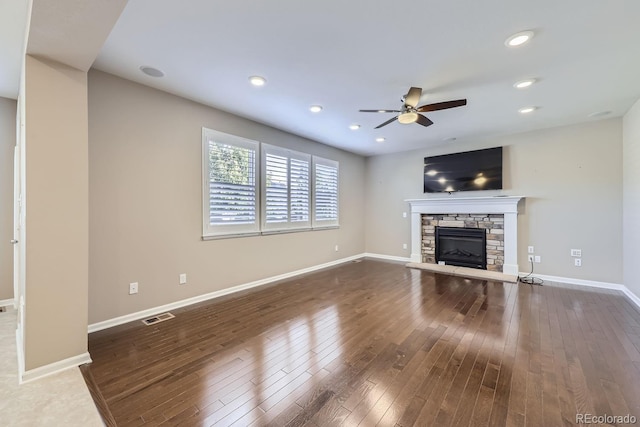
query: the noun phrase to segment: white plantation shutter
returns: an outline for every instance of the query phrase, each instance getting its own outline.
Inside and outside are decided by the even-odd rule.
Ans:
[[[291,166],[290,179],[291,184],[290,197],[290,222],[310,226],[310,207],[311,203],[310,199],[311,189],[310,184],[311,180],[310,173],[310,155],[308,159],[303,159],[291,158],[290,162]]]
[[[203,239],[210,239],[326,228],[339,226],[339,166],[338,162],[212,130],[204,127],[202,131],[203,213]]]
[[[338,174],[339,168],[338,162],[313,156],[314,178],[314,195],[313,202],[314,212],[313,227],[339,226],[339,208],[338,204],[339,192],[339,178]]]
[[[288,158],[267,153],[265,155],[265,175],[266,179],[265,183],[266,193],[265,202],[266,210],[265,219],[266,223],[285,223],[289,221],[288,197]]]
[[[263,231],[274,231],[310,228],[310,168],[311,156],[306,154],[269,145],[262,143],[262,165],[263,169],[262,184],[264,222]]]
[[[234,234],[255,233],[259,232],[258,209],[257,164],[258,142],[203,128],[203,237]]]

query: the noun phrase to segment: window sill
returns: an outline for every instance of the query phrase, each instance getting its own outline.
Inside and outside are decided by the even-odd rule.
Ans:
[[[235,233],[224,234],[214,235],[208,235],[202,236],[202,241],[236,238],[259,236],[294,233],[301,232],[318,231],[334,229],[338,229],[341,227],[338,225],[332,225],[330,226],[321,226],[300,228],[290,229],[270,230],[259,232]]]

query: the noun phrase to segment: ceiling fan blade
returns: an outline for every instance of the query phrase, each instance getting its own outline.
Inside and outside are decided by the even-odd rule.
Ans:
[[[397,120],[398,118],[398,116],[395,117],[381,124],[374,128],[377,129],[378,129],[391,123]]]
[[[416,122],[421,125],[426,127],[432,125],[433,123],[430,119],[422,115],[418,114],[418,118]]]
[[[386,110],[380,109],[378,110],[358,110],[361,112],[367,112],[384,113],[389,113],[391,112],[398,113],[401,111],[397,110]]]
[[[458,107],[463,106],[467,104],[467,99],[459,99],[461,100],[456,100],[436,103],[425,105],[418,108],[417,109],[418,112],[427,112],[440,110]]]

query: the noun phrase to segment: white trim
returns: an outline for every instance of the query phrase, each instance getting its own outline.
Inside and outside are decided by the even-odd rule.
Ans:
[[[202,227],[202,236],[204,241],[211,237],[215,238],[219,236],[233,237],[239,234],[251,234],[260,232],[260,143],[257,141],[202,127]],[[254,179],[253,190],[255,194],[255,204],[254,209],[255,219],[254,223],[210,224],[210,187],[211,181],[209,175],[209,166],[210,144],[222,144],[253,151]]]
[[[595,281],[582,279],[564,277],[535,274],[532,275],[545,281],[549,281],[570,284],[581,286],[621,291],[627,298],[639,308],[640,308],[640,298],[628,289],[625,285],[617,283]],[[530,273],[521,272],[519,275],[523,277]]]
[[[14,309],[16,308],[16,304],[15,299],[7,299],[3,300],[0,300],[0,307],[11,307]]]
[[[122,324],[141,319],[174,309],[183,307],[249,289],[323,269],[363,258],[370,258],[400,262],[411,262],[411,258],[367,252],[336,260],[314,266],[232,287],[148,309],[88,325],[88,332],[91,333],[117,326]],[[640,308],[640,299],[625,286],[621,284],[586,280],[555,276],[541,275],[534,275],[546,281],[551,281],[600,288],[618,290],[624,293],[634,304]],[[529,273],[520,273],[520,276],[525,276]],[[19,344],[18,351],[22,348]],[[19,338],[17,333],[17,342]]]
[[[23,377],[24,371],[24,356],[21,330],[18,328],[16,328],[16,344],[17,350],[18,368],[19,378]]]
[[[83,364],[90,363],[92,362],[91,358],[88,352],[62,360],[50,364],[26,371],[20,376],[20,385],[29,382],[64,371],[68,369],[75,368]]]
[[[639,309],[640,307],[640,298],[631,291],[625,286],[623,284],[623,288],[622,291],[632,303],[634,303]]]
[[[522,196],[494,196],[488,197],[461,197],[449,198],[443,197],[439,198],[417,199],[407,199],[404,201],[410,203],[412,210],[425,214],[469,213],[488,214],[513,213],[518,214],[517,206],[520,200],[525,198]],[[454,207],[455,211],[451,210]]]
[[[371,253],[363,253],[364,257],[378,259],[391,261],[404,262],[411,262],[411,258],[407,257],[394,256],[390,255]]]
[[[624,285],[616,283],[604,282],[573,278],[564,277],[547,275],[533,274],[532,276],[538,277],[545,281],[549,281],[583,286],[600,288],[604,289],[621,290],[621,292],[624,287]],[[523,277],[530,273],[522,272],[518,276]]]
[[[351,256],[291,272],[278,275],[224,289],[159,306],[103,321],[88,325],[88,333],[95,332],[148,317],[160,313],[174,309],[213,299],[241,291],[257,287],[281,280],[290,278],[348,262],[365,257],[365,253]]]

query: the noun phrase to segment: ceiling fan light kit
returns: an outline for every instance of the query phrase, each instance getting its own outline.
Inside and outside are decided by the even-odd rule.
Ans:
[[[400,114],[398,117],[398,121],[402,124],[408,124],[416,122],[418,119],[418,113],[409,111],[410,112],[405,112]]]

